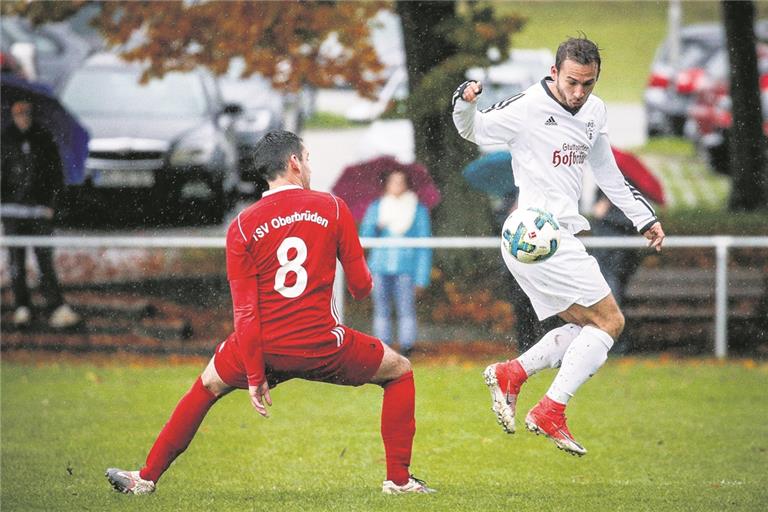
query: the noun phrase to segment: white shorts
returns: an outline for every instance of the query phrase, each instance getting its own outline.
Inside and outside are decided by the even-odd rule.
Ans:
[[[544,261],[531,264],[522,263],[513,258],[502,246],[501,251],[506,266],[529,298],[540,321],[564,311],[574,303],[587,307],[591,306],[610,294],[611,290],[602,274],[595,258],[588,254],[583,243],[572,234],[562,229],[560,245],[554,256]]]

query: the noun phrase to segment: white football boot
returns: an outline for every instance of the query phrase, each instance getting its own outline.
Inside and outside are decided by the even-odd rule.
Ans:
[[[115,468],[108,468],[105,475],[114,489],[125,494],[137,494],[135,495],[149,494],[155,491],[155,483],[151,481],[142,479],[139,474],[139,471],[127,471]]]
[[[67,304],[63,304],[54,310],[49,319],[49,326],[56,329],[65,329],[77,325],[81,320],[81,316],[77,313]]]
[[[384,481],[382,485],[382,493],[391,495],[412,493],[423,494],[436,493],[437,491],[427,486],[425,481],[418,479],[411,475],[409,478],[408,482],[402,485],[398,485],[389,480]]]

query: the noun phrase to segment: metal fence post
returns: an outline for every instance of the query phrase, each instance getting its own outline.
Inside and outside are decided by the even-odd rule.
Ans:
[[[336,274],[333,286],[333,300],[337,317],[340,324],[344,324],[345,296],[345,274],[341,264],[337,259],[336,266]]]
[[[729,237],[715,237],[716,249],[716,272],[715,305],[715,356],[720,359],[727,357],[727,334],[728,312],[728,252],[731,241]]]

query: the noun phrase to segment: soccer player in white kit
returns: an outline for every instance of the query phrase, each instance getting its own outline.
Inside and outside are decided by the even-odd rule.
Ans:
[[[520,388],[528,377],[546,368],[560,368],[547,393],[525,417],[527,429],[551,438],[559,448],[576,455],[584,455],[587,450],[569,433],[564,412],[567,404],[578,388],[605,363],[608,352],[623,330],[624,318],[596,261],[574,235],[589,228],[589,222],[577,212],[583,174],[587,166],[591,166],[598,186],[615,205],[620,208],[655,250],[660,251],[665,235],[654,211],[640,193],[625,181],[613,158],[607,134],[606,107],[602,100],[591,94],[599,76],[601,63],[598,46],[582,37],[568,39],[559,46],[550,75],[521,93],[481,111],[476,110],[475,103],[482,90],[481,83],[473,81],[463,83],[453,95],[453,120],[461,137],[480,145],[505,143],[511,152],[513,177],[520,190],[518,208],[536,207],[553,213],[561,225],[561,244],[554,256],[545,261],[533,264],[520,263],[502,249],[503,258],[509,270],[529,297],[539,320],[558,315],[568,323],[551,331],[518,358],[488,366],[483,374],[492,394],[492,408],[505,431],[511,434],[515,429],[515,407]]]

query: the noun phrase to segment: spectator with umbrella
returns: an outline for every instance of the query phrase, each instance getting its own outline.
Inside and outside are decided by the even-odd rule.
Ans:
[[[597,248],[592,253],[597,260],[605,278],[610,287],[619,306],[623,304],[626,294],[626,288],[629,280],[639,267],[648,253],[639,249]],[[660,205],[665,203],[664,193],[659,181],[642,162],[630,153],[612,148],[615,160],[630,187],[638,189],[643,196]],[[592,210],[591,231],[594,236],[633,236],[637,233],[631,222],[620,209],[614,206],[602,192],[598,190],[598,195]],[[614,353],[626,353],[631,350],[630,341],[631,337],[624,333],[616,342],[613,348]]]
[[[49,133],[55,143],[61,163],[65,185],[78,185],[84,181],[85,162],[88,155],[89,134],[76,118],[64,108],[47,85],[28,81],[10,69],[3,68],[0,78],[0,95],[2,130],[7,128],[12,124],[10,107],[18,101],[24,101],[30,103],[35,114],[34,123]]]
[[[0,212],[5,233],[11,235],[52,235],[55,202],[63,187],[62,161],[52,135],[34,120],[32,102],[20,98],[11,105],[12,124],[2,131],[2,175],[0,179],[0,189],[2,201]],[[40,287],[51,313],[48,324],[55,328],[64,328],[74,326],[80,322],[80,316],[64,301],[54,266],[52,248],[37,246],[34,250],[40,272]],[[10,270],[15,302],[13,321],[17,326],[26,326],[32,321],[31,299],[26,280],[26,247],[11,247],[10,252]]]
[[[368,171],[363,171],[359,166],[350,174],[379,171],[375,181],[381,185],[378,195],[366,208],[359,230],[362,237],[377,238],[418,238],[431,236],[431,226],[428,205],[434,206],[440,197],[425,168],[419,164],[404,165],[389,156],[369,162]],[[428,248],[376,247],[369,250],[368,261],[374,279],[373,300],[373,331],[375,336],[390,345],[393,341],[391,315],[394,303],[398,324],[398,339],[401,353],[406,356],[413,351],[418,333],[415,299],[430,282],[432,250]],[[362,187],[355,187],[355,194],[349,194],[344,189],[347,179],[344,174],[333,190],[346,200],[351,196],[360,195]],[[421,195],[414,189],[417,178],[422,185]],[[349,205],[353,213],[359,204],[352,200]],[[430,202],[425,204],[421,196]]]

